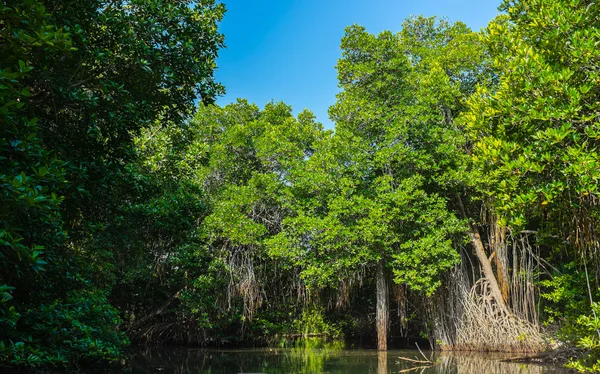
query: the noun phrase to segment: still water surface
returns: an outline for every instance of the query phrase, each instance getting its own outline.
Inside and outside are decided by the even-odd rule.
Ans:
[[[433,358],[437,365],[431,367],[425,367],[421,364],[408,363],[399,359],[400,356],[423,360],[418,351],[391,351],[384,353],[368,350],[284,350],[280,349],[242,350],[207,350],[178,348],[180,349],[152,349],[133,352],[129,366],[124,372],[134,374],[217,374],[262,373],[276,374],[287,373],[334,374],[362,374],[366,373],[381,374],[395,373],[438,374],[539,374],[551,373],[560,374],[571,372],[558,367],[544,366],[505,362],[506,355],[480,354],[444,354]]]

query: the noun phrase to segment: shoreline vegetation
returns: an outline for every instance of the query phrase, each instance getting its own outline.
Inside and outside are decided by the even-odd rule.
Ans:
[[[579,372],[600,372],[600,186],[600,2],[588,0],[503,0],[497,17],[481,32],[442,18],[416,16],[403,21],[401,32],[373,34],[357,24],[345,29],[337,68],[340,91],[329,111],[336,130],[325,130],[308,109],[294,117],[291,106],[275,101],[260,108],[244,99],[221,107],[213,103],[225,90],[213,77],[217,56],[225,41],[218,28],[226,7],[215,0],[13,0],[0,4],[0,368],[74,366],[94,362],[118,362],[128,344],[209,346],[340,347],[374,345],[383,352],[391,341],[426,341],[438,351],[508,352],[521,359],[558,361]]]

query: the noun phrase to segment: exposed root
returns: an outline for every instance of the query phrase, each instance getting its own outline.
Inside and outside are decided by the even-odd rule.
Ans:
[[[232,253],[229,257],[230,281],[228,288],[228,309],[231,309],[233,303],[232,299],[237,296],[242,297],[244,304],[244,314],[250,322],[256,310],[261,306],[263,299],[260,285],[255,274],[254,264],[250,249],[243,249]]]
[[[515,236],[505,227],[500,227],[491,211],[487,216],[484,208],[483,220],[486,225],[487,240],[485,244],[479,240],[477,258],[472,260],[467,251],[462,251],[462,263],[448,277],[444,287],[435,297],[430,312],[430,320],[433,324],[432,335],[435,339],[434,344],[442,350],[483,351],[534,353],[546,351],[549,347],[539,326],[537,299],[539,295],[535,285],[535,275],[546,270],[528,239],[529,232],[522,232]],[[483,268],[482,261],[487,267],[487,272]]]
[[[440,349],[493,351],[510,352],[541,352],[547,348],[542,335],[538,327],[530,322],[519,317],[503,308],[499,308],[491,296],[489,285],[485,279],[480,279],[472,288],[470,293],[466,300],[460,327],[457,332],[456,340],[452,346],[441,345]]]
[[[504,308],[499,308],[491,295],[489,285],[485,279],[480,279],[469,290],[468,279],[463,269],[458,269],[452,275],[454,284],[443,294],[438,296],[432,309],[433,333],[437,347],[442,350],[515,352],[524,353],[539,353],[547,350],[548,346],[538,325],[524,319]]]
[[[135,342],[152,345],[171,343],[202,346],[207,344],[208,340],[208,336],[205,330],[198,325],[194,319],[186,318],[170,322],[157,322],[129,333],[131,340]]]

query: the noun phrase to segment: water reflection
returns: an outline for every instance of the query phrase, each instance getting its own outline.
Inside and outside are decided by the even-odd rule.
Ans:
[[[388,372],[388,354],[387,350],[382,352],[378,352],[377,357],[378,355],[377,374],[387,374]]]
[[[541,374],[552,373],[561,374],[570,372],[561,368],[503,362],[507,356],[474,354],[444,354],[431,358],[437,363],[432,367],[425,367],[400,360],[400,356],[420,359],[419,351],[398,351],[380,352],[364,350],[286,350],[276,349],[246,350],[207,350],[178,348],[180,349],[153,349],[134,351],[127,372],[133,374],[209,374],[258,373],[273,374],[277,373],[344,374],[370,373],[375,374],[400,373],[437,374]]]

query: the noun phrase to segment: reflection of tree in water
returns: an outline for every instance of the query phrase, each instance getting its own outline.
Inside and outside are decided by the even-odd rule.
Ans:
[[[388,372],[388,358],[387,351],[380,351],[379,350],[378,355],[377,374],[387,374]]]
[[[490,353],[486,354],[476,353],[459,353],[455,354],[449,353],[444,353],[437,357],[437,363],[435,367],[423,372],[423,374],[476,374],[480,373],[493,374],[561,374],[570,372],[565,369],[555,367],[532,365],[526,365],[519,363],[511,362],[507,362],[506,359],[512,357],[505,354],[496,354]],[[418,370],[413,373],[419,373]]]
[[[247,360],[252,358],[245,355],[233,355],[227,352],[180,348],[148,348],[136,350],[133,354],[131,361],[132,374],[148,374],[152,373],[173,374],[178,374],[201,373],[208,371],[212,373],[225,372],[231,372],[239,367],[244,367]],[[214,371],[218,368],[225,371]]]
[[[139,348],[132,352],[130,361],[133,374],[151,373],[178,374],[189,373],[200,370],[205,366],[208,358],[204,351],[195,349],[173,348],[158,348],[152,347],[150,348]]]
[[[285,369],[295,373],[323,373],[324,371],[325,363],[331,361],[334,357],[337,351],[325,349],[321,350],[303,349],[299,348],[288,351],[283,354],[284,360],[282,367]]]
[[[162,373],[166,374],[215,373],[281,373],[281,371],[297,373],[323,373],[324,364],[332,359],[336,351],[330,350],[312,350],[300,349],[280,350],[276,349],[254,350],[211,350],[176,348],[150,348],[136,350],[132,355],[131,364],[131,370],[132,374]]]
[[[392,373],[433,374],[534,374],[561,374],[572,373],[566,369],[559,367],[525,364],[507,361],[511,356],[504,353],[496,353],[442,352],[444,353],[432,355],[431,361],[435,363],[432,367],[420,360],[425,360],[415,355],[402,357],[414,357],[415,361],[413,363],[395,358],[398,357],[390,353],[388,362],[389,372],[387,369],[381,369],[381,357],[380,360],[380,368],[376,374]]]
[[[419,358],[419,353],[410,351],[379,353],[375,351],[320,349],[268,349],[246,350],[211,350],[176,348],[151,348],[133,351],[130,369],[126,372],[132,374],[210,374],[255,373],[278,374],[282,373],[315,374],[352,374],[365,373],[378,374],[395,373],[436,374],[547,374],[563,374],[569,371],[558,368],[519,364],[502,361],[507,355],[458,353],[460,354],[444,353],[432,359],[437,362],[434,367],[416,369],[414,364],[398,360],[399,356]]]

